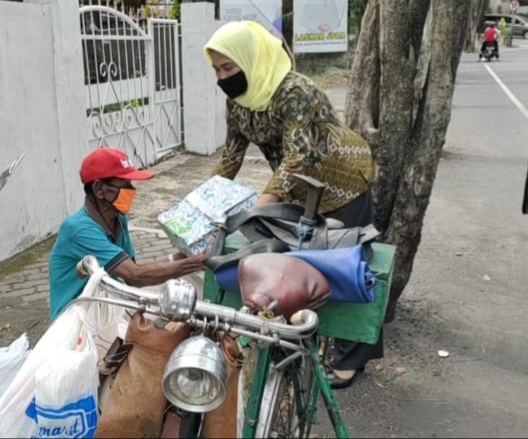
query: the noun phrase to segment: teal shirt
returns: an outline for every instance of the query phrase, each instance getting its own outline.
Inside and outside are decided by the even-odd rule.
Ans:
[[[106,271],[110,273],[126,259],[135,257],[135,250],[129,234],[127,221],[124,215],[119,216],[123,228],[114,242],[112,237],[108,235],[103,227],[93,220],[84,208],[66,218],[61,225],[49,258],[50,315],[53,321],[68,303],[80,295],[88,279],[78,279],[76,271],[77,264],[84,256],[91,255],[96,257],[100,265],[105,267]]]

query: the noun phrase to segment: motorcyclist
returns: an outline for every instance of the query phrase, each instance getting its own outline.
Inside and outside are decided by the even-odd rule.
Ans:
[[[497,59],[499,59],[499,47],[498,43],[500,35],[500,31],[497,27],[495,22],[491,22],[484,32],[483,36],[483,40],[479,56],[479,61],[483,58],[486,47],[489,44],[493,44]]]

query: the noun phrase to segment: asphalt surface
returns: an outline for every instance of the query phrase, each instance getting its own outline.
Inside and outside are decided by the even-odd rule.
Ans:
[[[519,110],[490,73],[489,67],[523,106],[528,107],[528,45],[523,41],[515,41],[517,48],[503,49],[500,62],[478,63],[474,54],[464,54],[459,70],[451,122],[442,159],[426,216],[422,240],[411,281],[403,298],[397,320],[386,328],[386,359],[369,367],[350,390],[337,392],[352,437],[528,437],[528,324],[525,319],[528,308],[526,269],[528,258],[528,217],[521,214],[522,197],[528,162],[528,117]],[[344,102],[344,92],[336,90],[330,93],[335,102]],[[444,360],[438,356],[438,350],[447,350],[451,355]]]

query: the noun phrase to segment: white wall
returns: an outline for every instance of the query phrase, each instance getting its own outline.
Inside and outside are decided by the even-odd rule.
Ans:
[[[90,150],[88,140],[78,2],[74,0],[26,0],[22,3],[0,1],[0,172],[23,152],[27,152],[22,162],[0,193],[0,261],[5,260],[56,232],[63,218],[80,208],[84,198],[78,172],[82,159]],[[213,69],[207,64],[203,56],[202,47],[220,23],[214,20],[214,6],[209,3],[183,3],[182,8],[182,77],[184,97],[184,124],[186,149],[190,152],[208,155],[215,153],[225,140],[225,96],[217,86]]]
[[[77,1],[68,0],[34,0],[30,3],[0,2],[0,171],[17,158],[23,151],[27,151],[26,156],[0,193],[0,260],[4,260],[55,232],[63,218],[82,206],[83,195],[78,173],[80,162],[88,150],[83,99],[83,74]]]
[[[214,20],[214,4],[204,2],[202,3],[181,3],[182,60],[182,72],[184,129],[185,147],[186,151],[206,155],[214,154],[224,143],[226,132],[225,114],[226,96],[217,86],[214,71],[204,58],[203,51],[203,46],[222,22]]]

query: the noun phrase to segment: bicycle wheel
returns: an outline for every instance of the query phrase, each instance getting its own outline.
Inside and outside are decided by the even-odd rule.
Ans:
[[[310,358],[304,357],[280,370],[274,369],[278,362],[272,363],[264,392],[259,420],[256,432],[256,438],[305,438],[309,437],[314,414],[309,415],[308,410],[312,390],[313,374]]]

